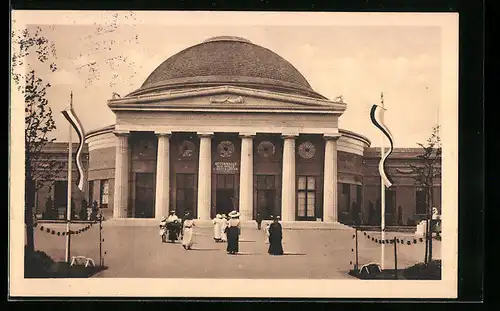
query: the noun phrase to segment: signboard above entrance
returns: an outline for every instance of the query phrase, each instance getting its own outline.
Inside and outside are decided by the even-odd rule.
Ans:
[[[238,167],[237,162],[215,162],[214,165],[213,170],[218,173],[235,173],[238,171]]]

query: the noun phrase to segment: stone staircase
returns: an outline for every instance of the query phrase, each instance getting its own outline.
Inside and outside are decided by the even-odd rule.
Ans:
[[[284,230],[352,230],[354,229],[344,224],[338,223],[311,221],[284,221],[279,223],[281,223]],[[160,221],[157,219],[129,218],[112,218],[105,221],[104,226],[158,226]],[[200,220],[195,220],[195,225],[199,227],[212,227],[213,225],[212,220]],[[253,221],[242,221],[242,228],[257,228],[256,222],[252,220]],[[270,221],[266,220],[262,222],[262,228],[264,228],[266,224],[272,222]]]

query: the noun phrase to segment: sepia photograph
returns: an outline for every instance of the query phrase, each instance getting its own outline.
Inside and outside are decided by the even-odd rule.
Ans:
[[[109,11],[12,11],[11,52],[9,257],[10,293],[20,296],[207,297],[452,298],[457,297],[458,203],[458,13],[392,13]]]

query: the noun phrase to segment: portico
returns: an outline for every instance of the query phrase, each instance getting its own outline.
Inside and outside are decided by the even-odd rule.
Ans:
[[[265,218],[271,215],[280,215],[283,221],[310,220],[336,221],[336,140],[339,136],[337,125],[338,116],[345,110],[345,104],[298,96],[289,96],[235,87],[214,87],[201,90],[186,90],[146,96],[128,96],[122,99],[110,100],[108,104],[116,115],[115,134],[119,141],[116,150],[114,212],[114,218],[137,217],[137,210],[149,205],[154,206],[154,211],[145,216],[158,218],[165,215],[172,209],[180,213],[190,209],[198,219],[210,219],[217,213],[226,213],[234,209],[240,212],[242,220],[253,220],[258,212]],[[141,193],[130,193],[136,188],[134,174],[150,174],[154,177],[153,197],[154,203],[144,203],[146,198],[136,199]],[[302,175],[307,176],[308,167],[316,167],[317,174],[309,179],[314,178],[315,189],[309,189],[308,202],[299,198],[297,187],[298,180],[297,167],[304,167]],[[150,147],[129,148],[131,137],[140,137],[145,133],[155,133],[144,138],[135,139]],[[191,185],[184,185],[186,179],[192,180]],[[190,191],[193,198],[186,197],[185,193]]]

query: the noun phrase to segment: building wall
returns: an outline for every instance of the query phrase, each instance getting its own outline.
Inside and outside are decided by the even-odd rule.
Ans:
[[[391,188],[395,193],[396,208],[395,215],[386,215],[386,225],[398,225],[401,221],[403,225],[412,225],[420,220],[424,216],[416,214],[416,193],[417,189],[413,175],[405,174],[401,173],[410,170],[410,165],[419,165],[418,155],[422,153],[422,150],[418,148],[397,148],[389,157],[386,162],[386,171],[392,178],[394,182]],[[368,216],[370,203],[374,205],[377,216],[376,224],[380,224],[380,191],[380,176],[378,170],[378,166],[380,159],[380,152],[378,148],[369,148],[365,150],[363,172],[364,170],[364,195],[363,220],[369,222]],[[434,205],[441,212],[441,187],[440,178],[434,180]],[[401,215],[399,215],[399,207],[401,207]],[[437,169],[440,169],[438,164]]]
[[[349,223],[353,204],[358,206],[362,222],[367,224],[370,220],[370,202],[374,209],[375,222],[380,223],[380,208],[377,204],[380,199],[380,177],[378,173],[379,151],[375,148],[365,148],[367,143],[353,133],[341,130],[342,137],[338,141],[338,183],[339,217]],[[409,169],[409,163],[417,163],[417,156],[421,150],[414,148],[395,149],[386,162],[388,170],[395,182],[392,188],[395,192],[395,204],[396,208],[393,223],[398,224],[401,219],[404,226],[419,218],[416,214],[416,189],[412,177],[399,173],[398,169]],[[281,181],[283,142],[280,134],[272,134],[258,133],[253,140],[254,156],[254,217],[257,210],[257,174],[270,174],[275,176],[276,206],[281,209]],[[176,173],[194,173],[194,202],[196,206],[198,176],[197,172],[199,157],[199,139],[196,133],[173,133],[170,138],[170,207],[176,210]],[[94,180],[93,196],[99,199],[100,183],[108,179],[110,192],[107,212],[112,215],[115,155],[115,136],[109,133],[94,135],[89,140],[90,155],[89,160],[88,180]],[[324,150],[324,141],[321,135],[302,135],[296,139],[296,175],[304,174],[316,176],[318,189],[316,211],[316,216],[322,217]],[[156,174],[156,151],[157,137],[152,132],[138,136],[132,133],[130,141],[131,151],[130,202],[129,216],[134,216],[135,192],[135,174],[142,173]],[[239,192],[239,172],[241,140],[236,133],[223,137],[217,133],[212,139],[212,170],[216,172],[215,162],[234,162],[235,176],[235,193],[237,199]],[[306,140],[314,141],[316,153],[313,159],[305,160],[299,156],[299,145]],[[216,147],[223,140],[229,140],[234,144],[235,150],[230,158],[221,158]],[[272,141],[276,150],[272,157],[264,157],[259,153],[258,146],[262,141]],[[435,181],[434,201],[437,208],[441,211],[441,190],[439,177]],[[191,141],[194,148],[192,157],[182,157],[182,147],[185,140]],[[216,203],[215,177],[212,177],[212,206]],[[42,207],[45,197],[42,189],[38,198],[38,207]],[[347,189],[350,195],[342,197],[342,192]],[[238,210],[239,201],[235,200],[236,206]],[[401,205],[401,216],[397,214]],[[150,147],[145,148],[144,143]]]
[[[67,199],[66,190],[64,195],[61,195],[59,199],[54,196],[55,192],[54,190],[56,182],[57,184],[62,187],[64,182],[64,189],[67,189],[68,148],[68,144],[63,142],[55,142],[45,146],[42,152],[44,152],[45,156],[62,164],[62,169],[58,173],[54,175],[52,180],[43,181],[43,187],[36,192],[35,197],[35,202],[34,211],[38,216],[47,215],[46,205],[46,201],[50,196],[56,209],[58,207],[61,211],[67,207]],[[85,193],[86,189],[85,186],[82,192],[77,186],[77,170],[76,161],[72,161],[72,178],[73,182],[72,186],[71,197],[75,207],[75,212],[78,213],[81,207],[82,200],[85,199]],[[84,169],[89,165],[87,158],[88,152],[87,146],[85,146],[82,153],[82,162]],[[77,144],[73,144],[73,151],[76,155]]]
[[[302,114],[281,112],[277,107],[284,107],[282,102],[247,97],[244,101],[252,108],[266,105],[274,108],[275,113],[265,113],[231,112],[221,112],[216,110],[203,112],[149,111],[115,111],[117,121],[116,130],[141,131],[152,131],[195,132],[203,131],[225,133],[238,133],[242,131],[250,131],[264,133],[311,133],[320,134],[336,132],[338,124],[338,116],[319,112]],[[177,100],[180,106],[206,105],[210,97],[198,97]]]

